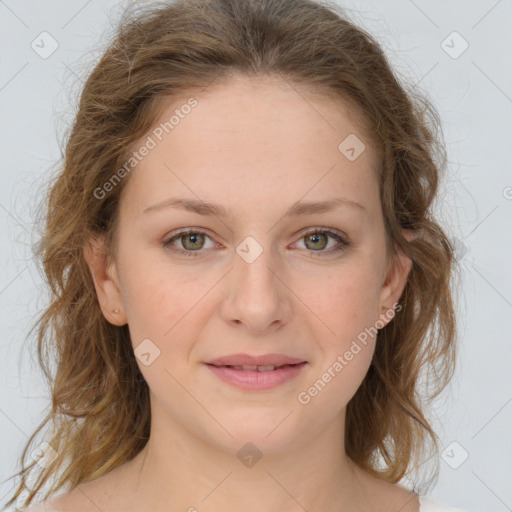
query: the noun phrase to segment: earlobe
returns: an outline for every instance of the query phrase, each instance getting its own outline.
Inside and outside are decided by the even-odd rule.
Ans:
[[[123,325],[127,323],[126,317],[124,313],[123,302],[118,280],[115,263],[110,261],[106,253],[103,239],[91,238],[84,244],[84,256],[89,268],[94,284],[99,303],[103,314],[107,321],[114,325],[119,326]]]

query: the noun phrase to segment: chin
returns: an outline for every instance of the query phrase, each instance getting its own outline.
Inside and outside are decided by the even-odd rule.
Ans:
[[[238,456],[242,456],[247,453],[260,451],[263,455],[283,453],[293,448],[295,444],[299,444],[297,426],[291,418],[285,419],[291,411],[284,411],[279,414],[268,416],[266,420],[259,415],[259,419],[253,418],[244,420],[240,419],[232,421],[223,420],[221,423],[231,436],[219,431],[213,440],[210,432],[209,441],[223,450]]]

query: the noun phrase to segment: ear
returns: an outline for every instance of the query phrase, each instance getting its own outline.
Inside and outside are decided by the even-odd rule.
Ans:
[[[117,270],[114,262],[110,262],[105,250],[104,244],[104,240],[90,237],[84,246],[84,256],[89,267],[93,280],[99,303],[102,311],[107,321],[116,326],[121,326],[127,323],[124,305],[117,275]]]
[[[379,301],[379,307],[380,317],[379,322],[383,327],[389,323],[394,316],[395,307],[399,300],[405,287],[412,265],[412,260],[397,248],[397,252],[388,264],[385,280],[382,286]],[[415,233],[410,230],[402,230],[404,237],[409,241],[415,237]]]

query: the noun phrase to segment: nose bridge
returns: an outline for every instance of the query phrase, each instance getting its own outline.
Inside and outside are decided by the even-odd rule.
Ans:
[[[235,259],[235,282],[240,284],[247,291],[270,294],[274,295],[276,283],[276,279],[274,275],[276,265],[278,264],[273,257],[271,247],[268,241],[271,237],[259,237],[259,241],[253,236],[248,236],[236,246],[237,257]]]
[[[223,309],[226,321],[242,323],[252,330],[263,330],[277,321],[286,322],[290,311],[285,289],[277,276],[280,267],[278,259],[273,257],[272,249],[262,238],[259,242],[254,236],[247,236],[236,248],[236,253],[229,283],[230,290]]]

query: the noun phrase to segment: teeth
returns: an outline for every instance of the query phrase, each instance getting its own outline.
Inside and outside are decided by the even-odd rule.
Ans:
[[[275,370],[275,366],[271,365],[264,366],[250,365],[251,366],[248,365],[244,366],[232,366],[233,369],[237,370],[250,371],[254,371],[256,370],[262,372]]]
[[[271,365],[267,366],[258,366],[258,371],[263,372],[267,371],[271,371],[275,369],[275,366]]]

